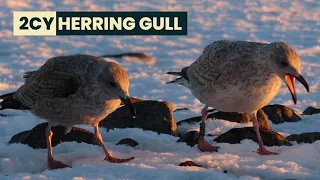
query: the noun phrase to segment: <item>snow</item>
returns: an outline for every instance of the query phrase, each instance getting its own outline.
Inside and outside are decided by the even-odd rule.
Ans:
[[[165,72],[179,69],[190,64],[199,56],[206,45],[220,39],[257,41],[264,42],[283,41],[294,47],[301,56],[303,74],[310,86],[310,94],[306,93],[303,86],[297,82],[298,104],[294,106],[287,88],[283,85],[278,95],[272,102],[287,105],[300,113],[308,106],[320,106],[320,94],[319,90],[320,76],[319,50],[320,34],[320,1],[316,0],[301,1],[297,0],[246,0],[210,1],[200,0],[196,1],[154,0],[147,1],[139,0],[104,1],[92,0],[33,1],[27,0],[0,0],[0,17],[0,94],[15,91],[22,83],[22,74],[27,71],[36,69],[52,56],[83,53],[99,56],[100,55],[137,51],[145,53],[154,59],[149,63],[143,63],[128,59],[115,59],[127,70],[131,80],[130,93],[133,97],[174,102],[175,108],[188,108],[192,111],[180,111],[174,113],[175,119],[179,121],[189,117],[198,116],[203,105],[193,97],[189,90],[179,86],[168,85],[164,83],[174,78],[165,74]],[[116,129],[108,132],[101,130],[104,141],[115,156],[123,157],[136,156],[132,162],[121,164],[111,164],[103,161],[104,155],[100,147],[83,143],[70,142],[62,143],[53,148],[54,157],[72,166],[71,169],[48,170],[46,163],[46,149],[33,149],[25,145],[17,144],[8,145],[7,143],[14,134],[30,129],[42,122],[28,112],[20,112],[7,110],[0,112],[11,116],[0,118],[0,179],[72,179],[76,180],[89,179],[133,179],[153,179],[157,180],[168,179],[308,179],[320,179],[320,140],[310,144],[298,144],[294,142],[292,147],[269,147],[270,150],[280,152],[279,156],[260,156],[254,152],[258,146],[252,140],[243,140],[240,144],[212,143],[221,147],[218,153],[202,153],[195,147],[190,147],[183,143],[176,143],[177,137],[136,129]],[[188,36],[67,36],[45,37],[13,37],[12,32],[12,14],[14,10],[76,11],[188,11]],[[272,129],[286,136],[295,133],[320,131],[320,114],[312,116],[303,116],[300,122],[275,125],[271,124]],[[252,123],[238,124],[221,120],[207,121],[207,132],[218,135],[236,127],[252,126]],[[135,147],[119,146],[115,145],[120,139],[130,137],[140,144]],[[204,167],[179,167],[180,162],[191,160]],[[200,127],[196,125],[181,125],[178,130],[182,133]],[[205,137],[210,143],[214,137]],[[89,126],[79,126],[92,130]]]

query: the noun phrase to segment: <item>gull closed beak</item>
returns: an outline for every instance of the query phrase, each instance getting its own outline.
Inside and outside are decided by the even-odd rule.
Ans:
[[[134,119],[136,115],[136,111],[129,97],[128,96],[125,98],[124,98],[120,96],[119,96],[124,105],[128,107],[133,116]]]

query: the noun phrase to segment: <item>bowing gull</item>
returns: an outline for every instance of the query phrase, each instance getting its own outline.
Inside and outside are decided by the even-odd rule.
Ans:
[[[59,161],[54,160],[52,153],[51,139],[53,135],[51,128],[52,126],[61,125],[66,127],[66,133],[69,132],[74,125],[81,124],[92,125],[94,129],[96,137],[103,149],[106,156],[105,161],[116,163],[126,162],[134,158],[121,159],[113,157],[104,144],[98,126],[99,122],[119,107],[121,101],[127,106],[133,115],[135,115],[135,110],[129,98],[129,79],[127,74],[123,68],[118,64],[113,62],[109,62],[93,56],[77,54],[77,55],[55,57],[50,59],[41,67],[35,71],[28,72],[24,75],[25,83],[16,92],[0,96],[3,100],[0,104],[0,110],[5,109],[20,109],[29,110],[36,116],[49,122],[45,134],[46,134],[48,154],[47,157],[49,168],[54,169],[68,167],[68,166]]]
[[[281,85],[281,79],[285,82],[292,96],[295,105],[297,100],[294,83],[295,79],[301,82],[309,93],[309,86],[301,74],[300,67],[300,58],[293,48],[283,42],[265,43],[250,42],[244,41],[235,41],[219,40],[205,47],[201,56],[193,63],[188,67],[183,68],[180,72],[169,72],[166,74],[176,75],[181,77],[167,83],[174,83],[182,85],[190,89],[193,95],[202,102],[205,106],[202,110],[202,121],[200,124],[200,135],[198,147],[202,151],[217,151],[218,147],[213,146],[204,140],[205,130],[205,121],[208,114],[207,110],[210,105],[218,110],[228,112],[245,112],[250,114],[257,137],[259,146],[257,151],[260,155],[279,154],[268,150],[264,147],[259,130],[259,125],[257,119],[257,111],[269,103],[275,97],[279,90]]]

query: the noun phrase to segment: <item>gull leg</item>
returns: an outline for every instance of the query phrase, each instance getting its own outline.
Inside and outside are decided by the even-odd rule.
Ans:
[[[57,169],[69,167],[70,166],[66,165],[59,161],[54,160],[52,154],[52,146],[51,141],[53,134],[53,132],[51,130],[52,125],[49,123],[45,131],[47,144],[47,148],[48,152],[47,159],[48,165],[50,169]]]
[[[121,159],[113,157],[108,151],[108,150],[104,143],[102,139],[102,137],[99,130],[98,124],[97,124],[93,126],[94,128],[95,134],[97,139],[99,143],[103,149],[105,153],[106,157],[104,160],[105,160],[112,163],[120,163],[127,162],[135,158],[133,157],[128,158],[124,159]]]
[[[208,109],[208,105],[206,105],[202,110],[202,122],[200,124],[200,128],[199,139],[198,146],[199,150],[204,152],[206,151],[213,152],[217,152],[219,147],[213,146],[206,141],[204,137],[205,135],[205,122],[207,118],[208,114],[207,109]]]
[[[253,123],[253,126],[257,136],[259,147],[257,151],[258,154],[263,155],[277,155],[280,153],[268,151],[264,146],[263,143],[259,130],[259,124],[257,120],[257,114],[256,114],[257,112],[256,111],[251,114],[251,118]]]

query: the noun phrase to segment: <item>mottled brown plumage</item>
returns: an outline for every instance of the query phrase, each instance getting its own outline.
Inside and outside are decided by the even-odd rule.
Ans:
[[[111,156],[104,144],[98,128],[98,123],[112,112],[118,108],[122,99],[126,105],[128,105],[133,115],[135,112],[129,98],[129,79],[127,74],[123,68],[118,64],[113,62],[109,62],[93,56],[85,55],[73,55],[71,56],[63,56],[51,58],[41,67],[35,71],[27,72],[24,77],[26,82],[14,93],[7,95],[1,103],[1,107],[7,104],[17,104],[14,106],[8,106],[7,108],[19,109],[18,103],[22,107],[26,107],[36,116],[49,122],[49,124],[46,132],[48,145],[48,163],[51,168],[61,168],[67,166],[57,161],[53,160],[51,146],[51,139],[52,135],[51,126],[60,125],[67,127],[67,132],[71,129],[73,125],[82,124],[93,125],[97,138],[104,150],[106,155],[106,160],[113,162],[125,162],[132,159],[118,159]]]
[[[258,138],[260,137],[258,124],[256,120],[256,114],[257,110],[268,104],[277,94],[281,85],[281,80],[285,81],[292,95],[294,102],[296,103],[296,95],[294,87],[294,78],[298,79],[306,88],[309,92],[309,86],[301,75],[300,66],[300,57],[290,46],[282,42],[275,42],[270,44],[244,41],[233,41],[221,40],[213,43],[205,47],[201,56],[193,63],[188,67],[184,68],[186,74],[188,78],[184,78],[182,71],[180,73],[174,72],[167,72],[170,74],[182,76],[168,83],[175,83],[183,85],[190,89],[194,96],[206,105],[202,112],[203,118],[203,126],[206,118],[208,105],[221,111],[230,112],[245,112],[250,113],[254,120],[253,122],[256,129]],[[264,148],[261,139],[259,142],[261,155],[270,153]],[[202,138],[203,149],[218,150],[214,147],[210,149],[209,144],[204,143]]]

